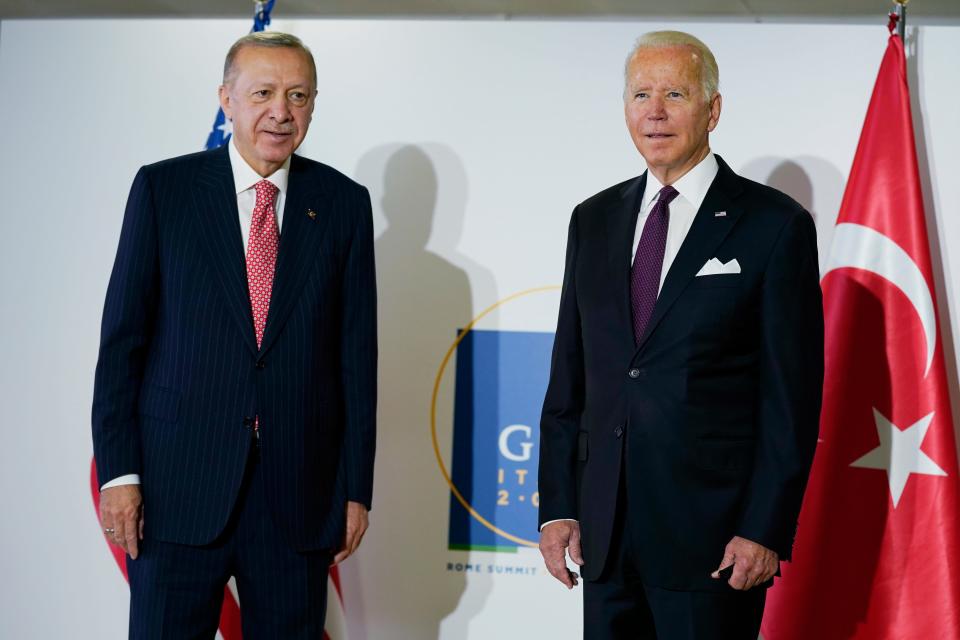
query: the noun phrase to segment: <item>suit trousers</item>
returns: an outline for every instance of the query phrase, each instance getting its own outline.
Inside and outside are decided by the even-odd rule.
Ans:
[[[668,590],[644,583],[640,574],[639,554],[632,548],[628,514],[629,505],[625,484],[621,476],[613,535],[606,563],[597,581],[584,581],[584,640],[758,640],[766,594],[766,588],[756,588],[746,591],[739,591],[732,588],[718,592]]]
[[[273,523],[265,497],[258,448],[254,445],[248,462],[243,485],[229,522],[223,533],[209,546],[189,546],[153,540],[149,534],[149,521],[145,521],[145,538],[140,545],[140,555],[136,560],[126,559],[131,593],[129,632],[130,639],[212,639],[216,636],[225,586],[231,576],[235,577],[240,604],[243,640],[276,639],[322,639],[327,599],[327,581],[331,555],[327,552],[298,553],[281,537]]]

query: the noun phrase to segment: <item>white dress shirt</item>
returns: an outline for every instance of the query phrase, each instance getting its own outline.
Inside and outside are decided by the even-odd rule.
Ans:
[[[256,200],[255,184],[264,179],[270,181],[279,189],[274,206],[278,228],[282,230],[283,209],[288,183],[290,161],[289,157],[280,168],[269,176],[263,178],[245,161],[231,140],[228,150],[236,192],[242,241],[245,255],[248,247],[251,222]],[[140,484],[139,474],[127,474],[109,481],[102,486],[101,490],[121,485]]]
[[[671,185],[677,190],[679,195],[669,204],[669,222],[660,280],[661,287],[704,199],[719,170],[716,158],[711,152],[699,163]],[[659,191],[665,186],[648,170],[646,185],[636,226],[631,254],[631,265],[634,258],[645,223],[655,204]]]
[[[282,230],[283,211],[288,184],[290,161],[289,157],[279,169],[265,178],[261,177],[243,158],[232,142],[229,146],[229,152],[237,198],[240,225],[245,255],[248,247],[252,216],[256,201],[255,185],[264,179],[274,184],[279,190],[275,203],[275,208],[278,230]]]
[[[677,190],[679,194],[669,203],[669,218],[666,242],[660,279],[660,288],[682,244],[705,197],[719,170],[718,162],[711,151],[702,161],[671,185]],[[648,170],[646,184],[635,229],[631,259],[632,264],[645,223],[654,206],[659,192],[665,186]],[[554,522],[563,521],[572,521],[576,519],[558,519],[543,523],[540,529]]]

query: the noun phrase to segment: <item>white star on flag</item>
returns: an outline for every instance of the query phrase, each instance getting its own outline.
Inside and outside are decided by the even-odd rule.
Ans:
[[[218,127],[219,130],[223,132],[224,138],[231,136],[233,132],[232,127],[232,120],[228,119],[225,119],[223,124]]]
[[[946,476],[946,472],[920,449],[921,445],[935,413],[929,414],[903,430],[899,428],[874,408],[873,412],[880,445],[852,463],[850,466],[873,469],[881,469],[887,472],[894,509],[896,507],[911,473],[927,475]]]

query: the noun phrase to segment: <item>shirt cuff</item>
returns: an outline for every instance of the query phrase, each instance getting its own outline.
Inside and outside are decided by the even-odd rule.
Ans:
[[[128,474],[116,478],[106,483],[99,488],[101,492],[106,489],[124,485],[137,485],[141,484],[140,477],[138,474]]]
[[[563,519],[557,519],[545,522],[541,525],[539,530],[542,531],[544,527],[555,522],[567,521],[570,522],[579,522],[575,519],[569,518]]]

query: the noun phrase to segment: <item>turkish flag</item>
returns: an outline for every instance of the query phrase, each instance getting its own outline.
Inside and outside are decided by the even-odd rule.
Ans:
[[[944,367],[944,352],[938,329],[936,300],[916,156],[903,44],[900,38],[892,34],[880,68],[837,221],[830,256],[822,280],[826,326],[826,369],[820,439],[801,513],[792,563],[784,563],[783,576],[769,594],[762,635],[768,640],[960,638],[960,542],[957,456]]]

